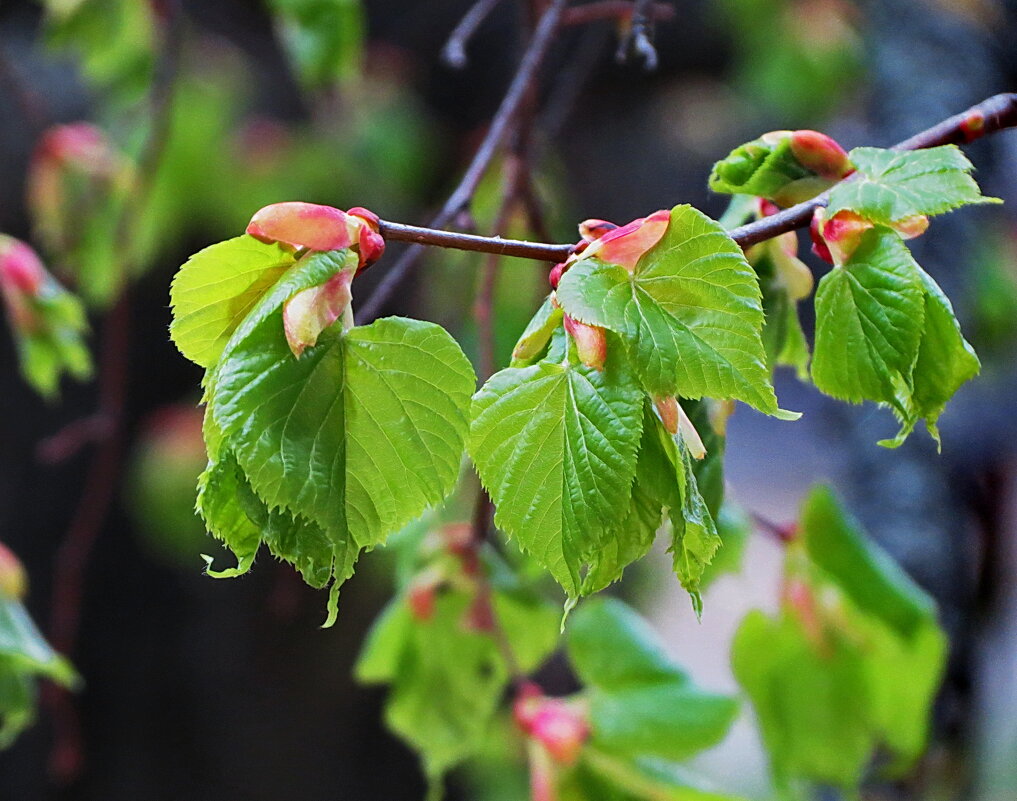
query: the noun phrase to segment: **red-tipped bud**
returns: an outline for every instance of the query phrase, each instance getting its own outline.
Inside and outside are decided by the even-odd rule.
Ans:
[[[0,235],[0,287],[5,292],[16,292],[32,296],[37,294],[46,276],[46,271],[36,252],[25,243],[8,236]]]
[[[607,232],[588,247],[583,256],[594,255],[602,261],[620,266],[633,273],[639,259],[659,242],[666,231],[670,221],[670,211],[660,210],[646,217],[635,220],[630,223]]]
[[[560,699],[546,698],[541,701],[532,719],[529,730],[530,736],[542,745],[555,762],[568,766],[575,763],[583,746],[590,736],[590,727],[583,710],[577,706]]]
[[[799,130],[792,133],[790,140],[790,148],[797,161],[804,167],[824,178],[835,180],[841,179],[855,171],[845,150],[832,138],[822,133],[811,130]]]
[[[592,242],[599,239],[607,233],[620,227],[612,222],[598,219],[587,219],[580,223],[578,227],[581,238],[587,242]]]
[[[820,218],[815,228],[821,238],[825,243],[833,264],[842,265],[848,261],[860,243],[862,238],[867,231],[873,227],[873,223],[853,211],[847,210],[842,210],[826,220],[823,209],[816,209],[816,216]]]
[[[112,175],[121,169],[123,162],[101,129],[89,123],[80,122],[55,126],[46,131],[36,148],[33,158],[33,162],[48,160],[64,165],[70,165],[83,172],[94,175]]]
[[[323,331],[334,323],[346,312],[352,299],[351,288],[354,273],[353,269],[343,269],[323,284],[300,291],[287,300],[283,307],[283,320],[285,336],[294,356],[299,357],[306,348],[314,345]]]
[[[0,542],[0,599],[19,601],[23,599],[27,593],[27,575],[21,563],[11,550]]]
[[[672,435],[678,434],[679,406],[676,396],[654,397],[654,403],[665,429]]]
[[[757,213],[760,218],[763,218],[774,215],[780,211],[780,207],[770,200],[761,197],[757,199]]]
[[[551,270],[548,276],[549,283],[552,289],[557,289],[559,283],[563,274],[566,269],[566,262],[561,262],[563,263],[556,264]]]
[[[812,243],[811,251],[818,257],[829,264],[833,263],[832,255],[828,247],[821,234],[821,225],[823,221],[822,209],[817,209],[813,216],[809,230]]]
[[[315,251],[328,251],[351,247],[354,241],[359,241],[359,229],[357,238],[351,237],[350,218],[345,212],[329,206],[300,202],[281,202],[264,207],[254,214],[245,232],[266,243],[278,242]]]
[[[312,251],[328,251],[357,246],[360,256],[360,269],[376,261],[384,251],[385,243],[379,232],[380,222],[377,215],[359,206],[347,212],[328,206],[301,202],[281,202],[262,208],[252,218],[246,230],[248,234],[264,242],[280,242],[296,248],[305,248]]]
[[[519,729],[528,734],[532,728],[532,724],[540,705],[543,695],[541,688],[533,682],[527,680],[519,687],[512,709],[514,719]]]
[[[432,578],[428,577],[421,581],[414,582],[407,592],[407,601],[412,617],[419,622],[427,622],[434,618],[436,607],[437,587]]]
[[[606,362],[607,350],[607,339],[605,329],[580,322],[566,314],[563,318],[565,330],[576,343],[577,353],[581,363],[590,368],[602,371]]]
[[[983,112],[976,111],[971,113],[961,122],[960,129],[964,137],[965,142],[971,142],[983,136],[985,132],[985,117]]]

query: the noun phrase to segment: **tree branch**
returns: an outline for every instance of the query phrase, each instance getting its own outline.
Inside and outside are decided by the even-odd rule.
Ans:
[[[651,40],[651,34],[653,22],[652,8],[654,4],[653,0],[634,0],[631,18],[631,25],[627,35],[620,41],[615,60],[623,64],[630,53],[638,54],[642,59],[646,71],[655,71],[658,65],[658,54]]]
[[[431,229],[442,229],[469,204],[496,153],[508,137],[515,119],[538,75],[540,67],[550,48],[568,0],[553,0],[539,21],[520,63],[519,68],[485,136],[458,185],[430,224]],[[422,250],[422,244],[414,244],[407,249],[370,296],[358,316],[369,321],[374,317],[418,259]]]
[[[454,29],[442,51],[442,59],[449,65],[459,70],[467,64],[467,56],[465,50],[466,45],[486,18],[502,0],[477,0]]]
[[[452,232],[382,220],[381,233],[390,240],[413,242],[418,247],[424,245],[496,254],[545,261],[561,262],[574,250],[574,245],[533,242]],[[901,150],[922,149],[947,144],[963,144],[1006,129],[1017,127],[1017,92],[996,95],[897,144],[892,149]],[[826,192],[813,199],[732,230],[730,236],[744,248],[789,231],[808,226],[816,208],[826,205],[830,193]],[[389,273],[395,272],[398,264]]]

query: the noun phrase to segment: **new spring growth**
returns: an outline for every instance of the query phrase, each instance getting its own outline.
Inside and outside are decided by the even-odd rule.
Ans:
[[[697,460],[704,458],[707,452],[701,437],[699,433],[675,396],[654,397],[654,405],[665,428],[672,436],[679,435],[692,457]]]
[[[827,135],[813,130],[797,130],[790,134],[790,148],[793,155],[802,166],[823,178],[837,181],[846,177],[855,171],[846,151],[833,139]]]
[[[133,178],[133,168],[130,160],[113,145],[101,129],[89,123],[79,122],[52,127],[44,133],[33,153],[27,178],[27,200],[40,238],[47,249],[62,253],[72,250],[85,233],[81,221],[89,210],[98,210],[114,195],[127,190]]]
[[[575,764],[582,748],[591,735],[587,711],[581,702],[544,696],[539,688],[531,684],[522,686],[513,707],[513,716],[518,727],[530,738],[541,745],[548,755],[559,765],[568,766]]]
[[[866,232],[874,227],[873,223],[852,210],[842,210],[827,219],[824,208],[817,208],[810,226],[810,233],[813,243],[812,249],[815,254],[829,263],[842,267],[851,257]],[[905,240],[919,236],[927,230],[929,223],[926,215],[913,215],[890,225]]]
[[[27,593],[27,575],[20,561],[9,548],[0,542],[0,600],[22,601]]]
[[[264,207],[255,214],[245,232],[266,243],[277,242],[312,252],[322,252],[347,250],[356,256],[325,283],[299,292],[286,301],[283,310],[284,331],[292,353],[298,358],[307,347],[313,346],[322,332],[343,316],[348,328],[352,323],[351,306],[352,296],[351,285],[355,275],[381,257],[385,244],[379,232],[379,217],[368,210],[358,207],[345,212],[329,206],[299,202],[283,202]]]
[[[10,322],[13,328],[24,333],[32,333],[40,327],[42,321],[36,312],[34,300],[38,297],[48,276],[43,264],[34,250],[25,243],[5,235],[0,235],[0,290],[7,308]]]
[[[768,257],[773,265],[777,281],[786,290],[790,300],[795,301],[805,299],[811,294],[814,284],[814,278],[808,266],[798,258],[798,237],[796,232],[789,231],[753,246],[746,252],[746,258],[754,267],[763,256]],[[777,213],[780,209],[770,201],[759,197],[757,207],[757,218],[762,218]]]

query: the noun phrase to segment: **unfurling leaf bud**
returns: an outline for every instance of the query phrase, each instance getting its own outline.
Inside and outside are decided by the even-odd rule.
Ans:
[[[589,245],[582,257],[595,256],[603,262],[618,265],[633,273],[639,259],[659,242],[664,235],[670,222],[670,211],[660,210],[646,217],[635,220],[623,226],[609,230]]]
[[[20,561],[9,548],[0,542],[0,599],[18,601],[22,600],[27,593],[27,575]]]
[[[600,371],[604,369],[607,353],[607,339],[605,329],[580,322],[566,314],[563,318],[565,330],[575,342],[579,359],[586,366]]]
[[[25,243],[8,236],[0,235],[0,293],[8,310],[10,324],[16,330],[24,334],[29,334],[37,330],[41,324],[35,301],[45,283],[51,279],[35,251]]]
[[[357,207],[347,212],[328,206],[295,201],[277,203],[260,209],[252,218],[245,232],[266,243],[279,242],[295,248],[305,248],[312,251],[328,251],[356,247],[360,255],[360,269],[379,259],[384,250],[384,241],[379,232],[379,218],[370,211]]]
[[[678,432],[682,440],[692,457],[697,460],[701,460],[705,457],[707,452],[700,435],[689,417],[680,404],[677,404],[678,412]]]
[[[542,745],[555,762],[568,766],[574,764],[590,734],[586,711],[581,705],[558,698],[551,698],[541,695],[539,689],[524,688],[514,704],[513,713],[518,726],[531,738]]]
[[[797,161],[804,167],[824,178],[832,180],[840,180],[855,171],[846,151],[832,138],[822,133],[811,130],[799,130],[792,133],[790,139],[790,148]]]
[[[354,268],[346,268],[337,273],[323,284],[300,291],[287,300],[283,307],[283,323],[287,341],[294,356],[299,357],[307,347],[315,345],[320,334],[339,319],[347,310],[352,299],[351,285],[355,272]]]
[[[587,242],[592,242],[600,238],[607,233],[620,227],[612,222],[598,219],[587,219],[580,223],[578,227],[581,238]]]

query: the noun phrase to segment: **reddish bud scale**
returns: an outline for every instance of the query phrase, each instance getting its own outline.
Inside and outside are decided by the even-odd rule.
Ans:
[[[0,287],[6,293],[19,293],[30,296],[36,296],[46,276],[46,271],[40,259],[33,249],[26,244],[13,238],[0,235]]]
[[[575,763],[583,746],[590,736],[590,727],[582,711],[576,706],[560,699],[550,698],[542,698],[537,702],[528,727],[528,732],[531,738],[540,743],[556,763],[568,766]]]
[[[419,622],[426,622],[433,619],[436,609],[437,586],[431,577],[426,577],[421,580],[414,582],[410,587],[407,593],[407,601],[412,617]]]
[[[654,403],[665,429],[672,435],[678,434],[679,416],[680,412],[678,402],[675,396],[668,396],[654,398]]]
[[[330,251],[357,246],[360,257],[359,270],[379,259],[384,251],[385,243],[380,234],[380,220],[374,213],[357,206],[348,213],[329,206],[300,202],[283,202],[266,206],[255,213],[245,232],[266,243],[279,242],[295,248],[305,248],[312,251]]]
[[[804,167],[824,178],[832,180],[840,180],[855,171],[846,152],[834,139],[820,132],[811,130],[799,130],[792,133],[790,140],[790,148],[796,160]]]
[[[583,240],[587,242],[592,242],[600,238],[609,232],[618,228],[618,225],[608,221],[597,219],[587,219],[579,224],[579,232]]]
[[[585,255],[594,255],[603,262],[619,265],[630,272],[634,272],[639,259],[660,241],[666,231],[670,221],[670,211],[660,210],[646,217],[635,220],[623,226],[608,231],[588,247]]]
[[[977,111],[968,115],[961,123],[960,129],[964,137],[964,142],[971,142],[980,138],[985,134],[985,118],[984,113]]]
[[[560,282],[562,276],[566,268],[566,263],[563,262],[555,265],[550,272],[548,278],[551,288],[556,290]]]
[[[599,371],[603,370],[606,362],[607,350],[607,339],[605,329],[580,322],[566,314],[563,318],[565,330],[575,342],[579,359],[586,366]]]
[[[774,215],[780,211],[780,207],[769,199],[763,198],[757,198],[757,212],[759,216],[763,218]]]

